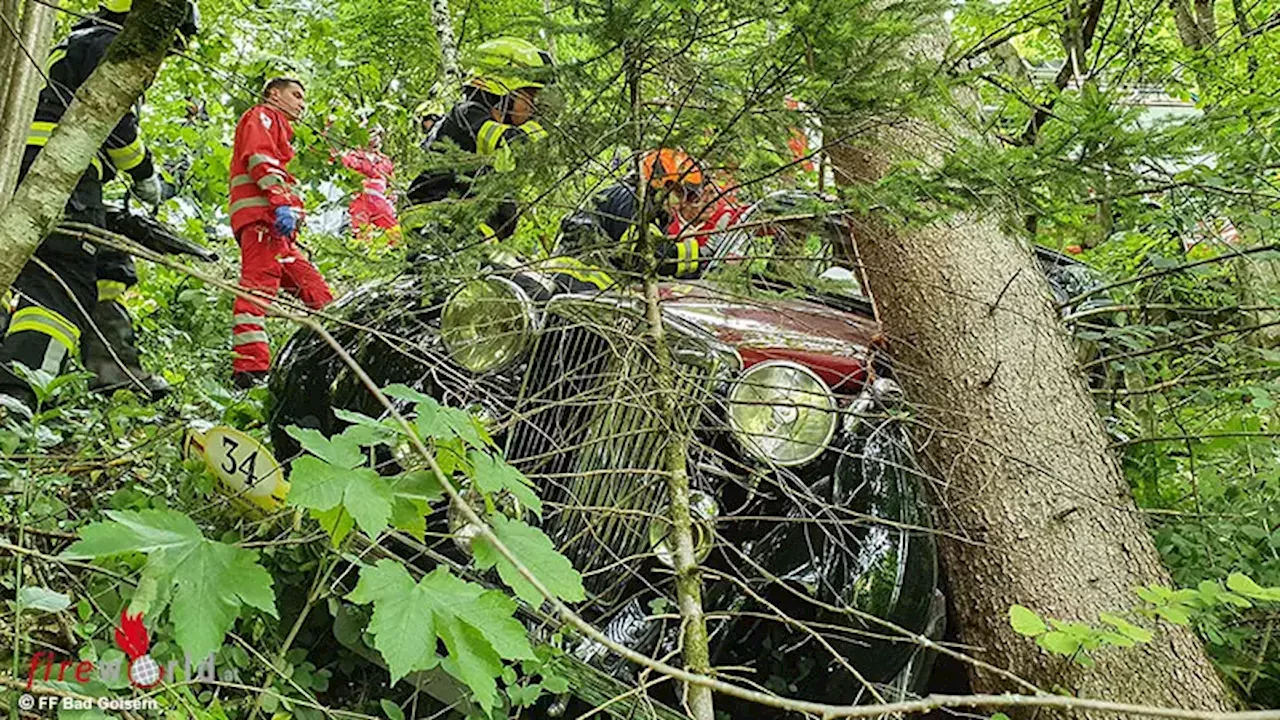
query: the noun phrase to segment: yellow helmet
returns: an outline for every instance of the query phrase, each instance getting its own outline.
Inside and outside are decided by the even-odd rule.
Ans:
[[[525,40],[512,37],[500,37],[481,44],[468,57],[468,80],[466,84],[496,95],[503,96],[523,88],[541,88],[551,81],[554,65],[549,54]]]

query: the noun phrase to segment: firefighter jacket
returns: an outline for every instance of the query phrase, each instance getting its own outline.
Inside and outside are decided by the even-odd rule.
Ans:
[[[229,208],[233,233],[238,236],[243,228],[254,223],[273,224],[275,207],[282,206],[303,207],[296,180],[285,168],[295,155],[291,145],[294,130],[283,112],[269,105],[261,104],[251,108],[242,115],[236,127],[230,167],[230,197]]]
[[[452,108],[448,114],[434,125],[425,147],[435,157],[429,161],[430,167],[415,178],[405,195],[414,205],[438,202],[447,198],[464,199],[470,196],[474,180],[489,172],[512,172],[516,167],[513,147],[522,142],[541,140],[548,133],[534,120],[515,126],[493,120],[490,107],[475,100],[464,100]],[[516,212],[513,201],[508,200],[479,230],[487,237],[496,237],[495,223],[501,223],[502,236],[510,236]],[[414,227],[416,223],[411,209],[402,219],[406,227]],[[460,158],[458,151],[467,154]]]
[[[80,87],[103,59],[108,47],[120,31],[109,23],[122,24],[126,15],[117,13],[105,13],[100,16],[92,16],[76,24],[69,36],[51,50],[46,71],[48,82],[40,93],[34,118],[26,140],[26,149],[20,171],[20,178],[24,177],[40,151],[48,142]],[[120,172],[127,172],[137,181],[146,180],[156,172],[151,154],[140,139],[138,121],[134,112],[126,112],[101,147],[69,200],[69,207],[75,211],[97,213],[102,211],[102,185]]]
[[[634,251],[640,236],[637,183],[633,177],[603,191],[594,199],[590,207],[578,210],[564,219],[561,225],[561,238],[567,251],[591,257],[600,257],[598,250],[603,249],[612,254],[610,263],[633,272],[642,269]],[[662,230],[672,226],[674,218],[661,208],[657,208],[646,198],[649,209],[645,214],[652,220],[647,231],[654,244],[660,276],[684,278],[695,277],[700,274],[700,245],[694,236],[670,237]]]

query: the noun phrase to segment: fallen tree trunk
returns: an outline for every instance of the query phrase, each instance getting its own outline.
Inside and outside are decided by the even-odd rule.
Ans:
[[[13,197],[0,211],[0,290],[8,288],[46,235],[54,228],[74,187],[106,138],[131,105],[151,83],[175,37],[176,29],[183,18],[184,6],[177,0],[136,0],[120,35],[111,44],[105,58],[80,88],[46,147],[42,150]]]
[[[1048,617],[1098,624],[1099,613],[1123,613],[1140,603],[1132,588],[1171,581],[1114,456],[1052,301],[1048,285],[1028,246],[1001,230],[999,208],[981,208],[918,227],[894,222],[883,213],[859,216],[853,223],[858,252],[892,345],[899,378],[920,408],[931,437],[924,450],[937,476],[945,533],[939,539],[961,637],[980,659],[1015,673],[1041,687],[1098,699],[1211,710],[1229,710],[1235,702],[1214,670],[1199,639],[1187,628],[1162,623],[1152,642],[1096,654],[1097,667],[1089,670],[1045,651],[1012,629],[1008,609],[1018,603]],[[899,162],[923,160],[937,168],[953,140],[936,124],[906,117],[830,150],[840,184],[873,184]],[[1011,691],[1005,678],[979,671],[972,675],[975,692]],[[916,47],[931,55],[945,45],[946,31]]]

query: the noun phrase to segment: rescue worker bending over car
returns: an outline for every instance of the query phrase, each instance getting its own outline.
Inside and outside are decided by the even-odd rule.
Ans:
[[[547,133],[535,119],[537,93],[552,80],[553,65],[549,55],[528,42],[517,38],[502,37],[480,44],[470,59],[469,77],[462,100],[433,125],[425,147],[435,157],[430,168],[414,179],[406,195],[414,206],[451,199],[468,199],[472,197],[474,179],[491,171],[508,173],[516,168],[514,147],[523,142],[541,140]],[[507,198],[477,226],[484,240],[503,240],[514,234],[518,209],[514,199]],[[422,227],[421,208],[409,207],[400,217],[405,230]],[[456,153],[460,150],[472,157],[459,160]]]
[[[133,374],[153,397],[170,391],[164,380],[146,375],[138,364],[130,318],[119,300],[125,289],[137,280],[132,258],[125,253],[99,246],[76,236],[55,231],[44,238],[13,284],[19,298],[0,351],[0,394],[13,398],[33,410],[36,398],[32,388],[10,368],[14,361],[56,376],[64,373],[70,356],[83,351],[84,365],[98,376],[93,385],[101,390]],[[18,174],[21,183],[62,119],[79,88],[99,65],[131,9],[131,0],[105,0],[97,13],[77,23],[68,37],[51,51],[46,71],[47,83],[40,94]],[[132,177],[134,194],[145,202],[158,203],[174,192],[160,177],[152,155],[140,139],[137,115],[127,112],[109,135],[68,199],[62,220],[104,227],[107,211],[103,201],[103,185],[121,171]],[[190,1],[175,44],[179,49],[197,32],[198,12]],[[129,372],[119,367],[97,337],[96,325],[108,339]]]
[[[589,208],[579,210],[562,220],[560,242],[561,252],[598,266],[610,265],[626,272],[643,272],[643,265],[636,255],[636,244],[640,238],[640,217],[647,217],[650,221],[647,232],[653,241],[658,262],[657,273],[666,277],[691,278],[701,274],[700,247],[695,236],[673,237],[663,232],[678,218],[688,221],[697,217],[703,206],[701,201],[703,174],[698,164],[683,151],[665,148],[647,152],[641,160],[639,178],[633,173],[598,195]],[[642,181],[647,185],[645,193],[645,212],[640,212],[640,190]]]

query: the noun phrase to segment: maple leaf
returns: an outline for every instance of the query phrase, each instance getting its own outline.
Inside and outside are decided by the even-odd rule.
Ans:
[[[140,585],[173,592],[168,614],[174,624],[177,644],[191,657],[204,657],[219,648],[243,606],[247,605],[277,617],[272,577],[258,562],[257,552],[206,539],[192,520],[184,514],[173,510],[145,510],[141,511],[106,511],[110,521],[92,523],[80,529],[80,539],[61,554],[66,559],[93,559],[134,552],[148,555]]]
[[[478,704],[487,709],[493,708],[497,700],[496,678],[503,673],[502,659],[513,661],[536,659],[522,625],[513,617],[516,603],[504,594],[457,578],[445,568],[439,567],[415,583],[403,566],[385,558],[373,566],[362,568],[356,588],[347,596],[351,601],[360,604],[373,604],[374,609],[369,628],[375,647],[387,661],[393,684],[412,671],[430,669],[439,665],[470,688]],[[435,652],[441,640],[449,654],[441,659]]]
[[[489,523],[495,535],[548,590],[563,601],[576,602],[586,599],[581,576],[568,559],[556,550],[550,538],[539,529],[517,520],[511,520],[499,514],[489,517]],[[472,547],[477,566],[484,571],[496,565],[501,578],[521,599],[535,607],[541,606],[544,598],[541,593],[516,570],[515,566],[504,557],[481,535],[472,540]]]

